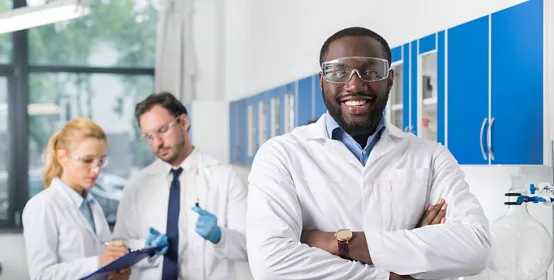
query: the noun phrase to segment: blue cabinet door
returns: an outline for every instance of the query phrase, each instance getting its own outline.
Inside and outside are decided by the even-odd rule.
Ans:
[[[297,92],[298,100],[297,106],[298,124],[300,126],[307,124],[311,120],[313,119],[313,80],[312,82],[313,77],[310,76],[305,78],[301,79],[297,82],[298,88]]]
[[[485,123],[488,119],[489,93],[489,55],[489,20],[488,16],[451,28],[447,32],[447,73],[448,85],[447,122],[448,130],[447,139],[448,147],[460,164],[488,164],[488,158],[481,146],[485,144],[484,137],[486,130]]]
[[[258,148],[258,107],[259,95],[255,95],[246,99],[246,133],[246,159],[245,164],[252,164],[253,159]]]
[[[320,88],[319,74],[317,74],[313,76],[313,90],[314,108],[315,112],[314,118],[318,118],[320,117],[327,112],[327,109],[323,99],[321,87]]]
[[[237,142],[235,150],[237,154],[236,156],[236,160],[238,164],[246,164],[247,158],[247,118],[246,105],[247,99],[241,99],[243,100],[236,101],[235,108],[237,111],[236,115],[235,138]]]
[[[446,145],[445,140],[445,78],[445,62],[446,58],[445,39],[445,33],[446,32],[442,31],[437,34],[437,142],[441,143],[442,145]]]
[[[543,17],[543,0],[531,0],[491,15],[491,45],[492,49],[491,66],[491,130],[492,144],[491,149],[494,156],[491,160],[491,164],[543,164]]]
[[[238,116],[238,101],[233,101],[235,102],[230,102],[229,107],[229,135],[230,140],[229,145],[230,143],[229,150],[229,164],[235,164],[239,163],[238,158],[238,148],[239,142],[237,138],[239,134],[237,128],[239,127]]]

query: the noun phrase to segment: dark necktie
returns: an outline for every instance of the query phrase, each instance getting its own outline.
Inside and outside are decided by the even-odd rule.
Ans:
[[[179,176],[184,169],[180,168],[177,169],[172,169],[173,179],[171,183],[169,196],[167,220],[166,234],[168,238],[168,249],[163,259],[162,280],[178,280],[178,257],[179,235],[179,224],[180,202],[180,187]]]

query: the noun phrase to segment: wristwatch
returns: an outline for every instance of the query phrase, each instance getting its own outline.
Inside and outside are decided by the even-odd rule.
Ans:
[[[348,244],[351,239],[352,239],[353,235],[352,231],[349,229],[342,229],[338,231],[337,231],[334,236],[337,241],[338,245],[339,252],[339,256],[342,258],[348,259],[349,253],[349,248]]]

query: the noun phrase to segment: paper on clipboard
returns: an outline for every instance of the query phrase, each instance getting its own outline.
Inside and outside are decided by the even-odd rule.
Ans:
[[[101,268],[89,275],[80,279],[81,280],[96,280],[105,279],[107,275],[111,272],[119,271],[120,270],[131,267],[143,259],[148,258],[154,255],[157,251],[161,250],[164,246],[159,246],[157,247],[150,247],[138,250],[132,251],[124,255],[105,266]]]

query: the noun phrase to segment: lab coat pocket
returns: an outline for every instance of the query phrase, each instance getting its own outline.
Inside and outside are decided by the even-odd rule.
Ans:
[[[404,168],[402,169],[394,169],[390,171],[389,175],[391,191],[390,193],[391,197],[390,201],[392,210],[391,221],[392,225],[392,229],[396,230],[401,229],[414,229],[424,213],[428,199],[429,187],[429,168]]]

